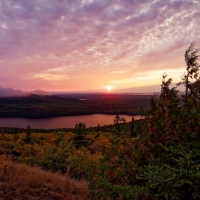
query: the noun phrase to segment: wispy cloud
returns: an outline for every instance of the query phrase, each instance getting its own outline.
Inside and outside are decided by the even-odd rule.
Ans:
[[[57,81],[68,80],[69,78],[63,75],[60,75],[56,74],[58,75],[54,74],[36,74],[35,73],[34,78],[45,79],[43,80],[53,81]]]
[[[104,0],[39,0],[35,1],[19,0],[0,1],[0,36],[1,40],[0,45],[0,67],[6,69],[1,72],[0,79],[7,78],[4,82],[0,83],[7,87],[15,86],[24,89],[39,87],[46,88],[44,81],[42,85],[36,80],[41,79],[46,80],[48,85],[50,80],[60,80],[64,81],[67,76],[71,80],[80,76],[81,74],[95,77],[91,84],[101,85],[102,79],[108,82],[112,75],[123,75],[123,79],[132,80],[140,72],[149,72],[157,70],[177,69],[184,68],[183,55],[185,50],[192,41],[196,41],[197,47],[200,46],[200,27],[199,23],[200,17],[200,3],[195,0],[171,0],[167,1],[159,0],[120,0],[116,1]],[[31,73],[35,83],[34,86],[30,86],[25,77],[30,77]],[[86,82],[88,80],[80,77],[80,81]],[[147,81],[150,85],[151,80]],[[60,88],[62,91],[66,88]]]
[[[110,73],[115,74],[123,74],[129,72],[128,70],[120,70],[118,71],[113,71]]]
[[[124,86],[128,88],[129,85],[132,85],[132,87],[147,86],[148,86],[149,79],[150,81],[151,79],[151,84],[154,85],[158,83],[161,83],[163,73],[167,75],[167,79],[169,77],[173,79],[173,81],[178,82],[181,80],[180,76],[184,73],[184,69],[171,69],[169,70],[161,70],[151,71],[143,73],[138,73],[134,75],[135,76],[127,79],[123,79],[111,80],[110,83],[111,84],[115,85],[116,88],[121,88],[119,87]]]

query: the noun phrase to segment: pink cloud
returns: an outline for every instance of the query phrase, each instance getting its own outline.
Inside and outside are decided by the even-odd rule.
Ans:
[[[20,89],[35,89],[39,88],[51,90],[58,90],[69,89],[68,82],[70,80],[74,90],[83,86],[83,88],[99,88],[105,80],[105,85],[114,78],[112,72],[121,71],[126,71],[130,72],[121,74],[122,81],[133,77],[140,72],[150,72],[155,70],[177,68],[184,67],[183,53],[192,41],[196,41],[196,47],[200,46],[199,22],[200,18],[199,12],[200,4],[196,1],[190,0],[182,1],[178,0],[172,1],[164,1],[160,0],[156,1],[148,0],[137,1],[133,0],[106,1],[98,0],[40,0],[36,1],[18,0],[19,1],[12,0],[0,2],[0,35],[1,39],[0,48],[0,66],[2,70],[0,82],[0,86],[11,87],[17,87]],[[62,84],[49,83],[51,77],[67,77],[70,79],[65,81],[61,78]],[[48,74],[47,78],[42,80],[34,76],[34,74]],[[89,83],[87,77],[90,77]]]

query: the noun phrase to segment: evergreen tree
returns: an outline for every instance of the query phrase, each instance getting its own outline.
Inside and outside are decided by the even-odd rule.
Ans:
[[[195,87],[194,89],[193,84],[195,81],[199,81],[199,72],[200,66],[198,62],[197,62],[199,58],[198,52],[199,54],[200,49],[196,49],[194,48],[195,44],[194,41],[186,51],[185,53],[186,71],[186,75],[185,73],[182,77],[182,81],[178,84],[180,85],[181,84],[185,86],[185,95],[183,96],[184,104],[185,102],[185,107],[188,107],[189,109],[193,106],[192,104],[197,103],[193,101],[189,101],[193,98],[194,101],[196,94]]]
[[[30,144],[32,139],[31,132],[31,128],[29,124],[27,127],[26,134],[26,136],[24,140],[26,144],[27,143],[28,144],[29,142]]]
[[[79,122],[80,123],[76,123],[75,128],[74,142],[75,146],[77,149],[83,146],[86,146],[87,144],[86,134],[85,131],[86,127],[85,123]]]

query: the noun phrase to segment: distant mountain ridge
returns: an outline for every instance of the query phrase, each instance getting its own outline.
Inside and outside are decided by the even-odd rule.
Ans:
[[[18,89],[16,90],[12,88],[4,88],[0,86],[0,97],[4,97],[17,96],[25,96],[31,94],[45,95],[49,94],[48,92],[40,90],[36,90],[28,92],[23,91]]]

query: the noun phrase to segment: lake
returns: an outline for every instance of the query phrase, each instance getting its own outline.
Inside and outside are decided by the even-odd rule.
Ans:
[[[113,124],[114,120],[114,119],[116,115],[95,114],[94,114],[92,115],[72,116],[53,117],[51,118],[34,119],[20,118],[0,118],[0,127],[7,127],[26,128],[29,124],[31,128],[57,129],[55,128],[74,128],[76,123],[81,122],[85,123],[87,128],[88,127],[94,127],[98,126],[98,124],[102,126],[105,125]],[[132,116],[124,115],[119,115],[124,118],[125,118],[127,122],[132,120]],[[133,116],[136,120],[141,118],[141,116],[137,115],[138,116]]]

